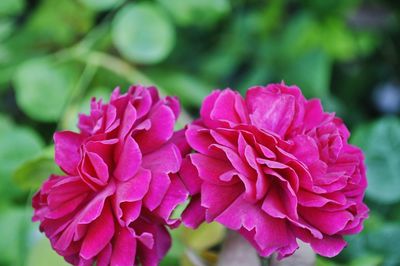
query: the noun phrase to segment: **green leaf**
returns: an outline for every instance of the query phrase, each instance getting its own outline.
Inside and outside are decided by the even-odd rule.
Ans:
[[[30,19],[21,33],[25,36],[21,36],[20,40],[28,40],[28,44],[38,46],[37,42],[42,45],[56,44],[64,46],[68,44],[72,44],[74,40],[80,37],[90,29],[93,23],[95,13],[76,1],[64,0],[59,0],[55,1],[51,0],[42,0]]]
[[[158,63],[167,57],[173,48],[175,41],[175,30],[169,19],[158,6],[150,3],[137,3],[125,6],[116,16],[113,22],[112,31],[113,42],[122,55],[128,59],[138,63],[149,64]]]
[[[84,4],[93,9],[99,11],[110,9],[117,6],[123,2],[125,0],[81,0]]]
[[[182,238],[182,242],[184,243],[196,251],[203,251],[208,249],[222,241],[225,235],[225,230],[223,226],[214,222],[209,224],[205,223],[201,225],[195,230],[190,229],[185,227],[181,236]]]
[[[328,95],[329,89],[331,70],[331,63],[329,58],[324,52],[317,50],[313,50],[296,59],[296,61],[289,67],[284,75],[284,79],[285,83],[289,84],[295,84],[299,86],[307,97],[313,97],[324,98]]]
[[[27,249],[27,232],[30,225],[29,219],[30,214],[23,208],[14,207],[9,209],[3,210],[0,214],[0,248],[1,252],[0,261],[0,265],[24,265],[25,256]]]
[[[357,39],[353,32],[349,28],[344,20],[340,18],[334,19],[329,19],[322,25],[321,25],[319,30],[320,34],[320,39],[319,41],[324,48],[327,53],[333,57],[343,60],[348,60],[353,58],[359,54],[359,48],[357,43]]]
[[[374,251],[378,254],[385,256],[385,259],[389,258],[394,259],[400,260],[400,255],[398,251],[398,245],[400,237],[400,224],[395,224],[387,223],[378,229],[372,232],[368,233],[367,237],[368,243],[369,248]]]
[[[372,124],[359,127],[355,132],[352,142],[360,147],[364,150],[366,157],[366,164],[368,169],[367,174],[369,183],[366,194],[368,198],[380,203],[387,204],[398,202],[400,201],[400,178],[399,174],[400,168],[400,121],[396,118],[383,118]]]
[[[28,255],[26,266],[55,266],[53,265],[62,266],[66,266],[70,265],[68,263],[64,261],[63,257],[62,257],[55,252],[51,247],[48,239],[44,238],[42,238],[33,246]]]
[[[64,108],[71,89],[74,84],[74,73],[69,69],[55,64],[48,59],[33,59],[20,65],[14,78],[14,84],[16,92],[16,97],[18,105],[24,112],[32,118],[40,121],[49,122],[58,120]]]
[[[14,126],[14,125],[10,119],[6,116],[0,113],[0,135],[6,131],[11,131]]]
[[[15,172],[13,177],[15,182],[21,189],[26,190],[34,190],[38,189],[44,180],[48,178],[52,174],[63,174],[59,167],[55,164],[54,157],[54,146],[51,146],[42,151],[42,152],[39,156],[27,161],[17,168]]]
[[[17,15],[18,14],[23,11],[23,10],[25,6],[25,1],[23,0],[1,0],[0,3],[0,17],[3,16]]]
[[[365,234],[360,234],[362,235],[356,235],[346,236],[345,239],[348,244],[346,248],[338,255],[338,258],[345,261],[349,261],[356,258],[361,257],[367,254],[368,250],[367,251],[366,241],[367,243]]]
[[[351,261],[350,266],[377,266],[382,265],[383,259],[383,257],[379,255],[375,255],[371,254],[370,255],[366,255],[362,257],[360,257]]]
[[[319,48],[319,26],[314,17],[307,11],[299,12],[285,24],[285,30],[283,31],[281,43],[281,52],[284,57],[294,60],[298,57],[309,51],[314,49]]]
[[[13,32],[14,28],[14,24],[12,20],[2,19],[0,17],[0,41],[1,41],[6,38]],[[1,58],[0,61],[2,61]]]
[[[158,70],[156,71],[149,72],[149,76],[163,88],[171,95],[175,95],[179,97],[183,105],[188,106],[200,106],[205,97],[215,88],[199,79],[184,72],[177,70]]]
[[[319,266],[337,266],[339,265],[334,262],[325,258],[317,256],[316,264],[314,265]]]
[[[35,132],[30,129],[21,127],[17,127],[11,124],[11,122],[6,122],[10,124],[5,126],[2,123],[1,127],[4,128],[0,132],[0,162],[1,160],[0,169],[0,197],[5,198],[12,198],[20,192],[12,181],[13,172],[24,162],[32,158],[38,154],[42,148],[43,143],[39,136]],[[4,118],[3,121],[7,121]]]
[[[40,151],[43,143],[39,136],[32,130],[27,128],[14,126],[13,127],[10,123],[11,127],[4,128],[4,131],[0,132],[0,141],[1,145],[0,154],[0,159],[3,163],[1,164],[3,168],[12,169],[22,161],[30,157]]]
[[[181,231],[181,227],[175,230],[171,230],[170,232],[172,239],[172,245],[165,258],[160,262],[160,266],[180,265],[179,264],[179,262],[184,253],[185,248],[180,238]]]
[[[227,0],[200,0],[202,1],[194,0],[158,0],[163,7],[169,11],[172,17],[173,17],[177,24],[184,26],[196,25],[197,26],[208,26],[216,23],[220,19],[229,13],[231,9],[230,2]]]

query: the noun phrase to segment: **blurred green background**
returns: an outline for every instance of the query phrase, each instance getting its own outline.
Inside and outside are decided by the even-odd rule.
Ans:
[[[318,266],[349,265],[353,266],[400,265],[400,82],[400,1],[374,1],[348,0],[268,0],[158,0],[148,1],[108,0],[0,0],[0,265],[19,265],[42,266],[62,265],[63,261],[50,249],[47,241],[30,221],[31,214],[30,199],[40,184],[50,173],[59,171],[53,163],[52,133],[56,130],[76,128],[77,112],[87,112],[91,96],[107,98],[113,88],[119,86],[125,90],[132,83],[155,84],[166,94],[178,95],[187,113],[194,117],[203,98],[214,88],[232,87],[243,93],[249,86],[284,81],[288,84],[298,84],[307,97],[320,97],[327,111],[335,112],[343,118],[353,133],[351,141],[364,149],[368,168],[369,187],[366,196],[371,212],[362,234],[348,238],[349,245],[342,254],[333,259],[317,258]],[[195,232],[183,229],[174,232],[174,247],[162,265],[193,265],[183,251],[189,247],[211,263],[216,260],[218,248],[224,233],[219,225],[209,225]]]

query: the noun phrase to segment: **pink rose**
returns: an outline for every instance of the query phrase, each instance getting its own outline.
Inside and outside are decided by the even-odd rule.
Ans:
[[[118,88],[113,92],[109,105],[93,99],[90,115],[81,115],[79,123],[80,133],[66,131],[56,133],[54,137],[55,142],[56,162],[66,174],[62,176],[52,175],[33,198],[34,215],[33,220],[40,221],[40,228],[50,240],[52,247],[70,263],[76,265],[123,265],[130,266],[140,264],[145,265],[157,265],[171,245],[171,239],[165,225],[176,226],[179,222],[169,217],[176,206],[187,198],[188,192],[177,174],[180,168],[182,157],[178,144],[181,132],[174,136],[174,126],[180,110],[179,103],[175,98],[160,99],[156,89],[137,86],[130,88],[128,93],[120,95]]]
[[[208,222],[217,221],[232,230],[236,230],[254,246],[262,256],[268,256],[274,252],[281,258],[293,254],[298,247],[296,239],[309,243],[317,254],[330,257],[336,255],[347,245],[342,236],[361,232],[363,220],[368,216],[368,209],[362,201],[367,186],[363,154],[360,149],[348,144],[349,132],[343,122],[333,114],[325,113],[319,100],[306,100],[298,87],[288,87],[283,84],[273,84],[266,87],[254,87],[248,90],[245,100],[238,93],[228,89],[214,92],[206,98],[202,105],[200,118],[187,127],[186,136],[188,143],[196,151],[186,158],[182,164],[181,176],[192,196],[191,202],[183,215],[184,224],[195,228],[204,220]]]

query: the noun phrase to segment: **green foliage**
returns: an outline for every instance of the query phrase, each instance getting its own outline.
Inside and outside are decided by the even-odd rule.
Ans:
[[[20,195],[20,191],[16,185],[12,181],[12,175],[21,164],[38,154],[43,146],[42,141],[35,131],[29,128],[16,126],[6,117],[0,116],[0,162],[1,160],[0,169],[0,207],[2,202],[2,201],[14,199]]]
[[[15,170],[13,178],[15,183],[20,188],[24,190],[37,190],[43,182],[46,179],[52,174],[62,174],[62,173],[58,166],[54,162],[54,146],[49,146],[42,151],[39,155],[31,159],[26,161]]]
[[[64,108],[69,95],[74,83],[74,69],[58,65],[47,59],[33,59],[33,60],[25,62],[20,66],[18,68],[14,79],[14,83],[16,94],[17,103],[26,114],[37,120],[49,122],[58,120]]]
[[[175,42],[175,35],[174,28],[169,19],[161,9],[156,5],[145,3],[139,4],[131,4],[123,8],[118,14],[113,22],[113,40],[117,48],[124,57],[135,62],[147,64],[157,63],[164,59],[171,51]]]
[[[51,173],[57,174],[60,170],[54,163],[52,136],[54,130],[76,130],[78,112],[89,112],[90,100],[93,96],[107,100],[112,90],[119,85],[124,92],[132,83],[156,84],[163,94],[177,95],[181,100],[183,113],[178,128],[195,116],[204,97],[214,89],[229,87],[243,93],[251,86],[281,81],[299,86],[307,97],[321,97],[325,110],[339,114],[353,132],[351,142],[361,147],[365,152],[369,184],[366,197],[371,212],[361,235],[347,237],[349,245],[338,257],[331,259],[317,258],[317,265],[324,266],[348,265],[357,266],[399,265],[399,257],[396,250],[399,237],[400,211],[400,133],[399,111],[390,117],[371,103],[396,99],[395,94],[380,100],[375,92],[385,83],[393,83],[400,91],[398,73],[400,58],[398,46],[400,38],[400,13],[393,1],[331,0],[271,0],[265,1],[209,0],[0,0],[0,266],[18,265],[41,266],[66,264],[63,260],[51,250],[47,239],[37,237],[38,230],[30,223],[32,194]],[[171,233],[174,239],[172,249],[161,265],[195,265],[194,258],[215,266],[225,231],[213,223],[196,231],[181,228]]]
[[[53,265],[61,266],[65,266],[70,265],[60,256],[52,249],[50,245],[49,240],[43,237],[38,241],[37,242],[30,251],[27,258],[26,266],[55,266]]]
[[[24,8],[25,7],[25,3],[24,0],[4,0],[0,2],[0,16],[10,16],[19,14]]]
[[[37,11],[33,14],[25,28],[21,33],[25,36],[18,36],[20,37],[19,41],[24,41],[27,37],[29,41],[36,40],[40,42],[34,46],[43,45],[68,45],[72,43],[80,36],[89,30],[93,23],[93,13],[89,10],[80,5],[76,1],[64,0],[53,1],[51,0],[43,0]]]
[[[28,236],[29,228],[32,226],[29,222],[30,215],[26,209],[18,207],[19,208],[13,208],[3,209],[0,214],[0,231],[1,235],[0,240],[0,248],[1,252],[0,261],[0,265],[13,265],[22,266],[26,256],[28,248]]]
[[[178,25],[185,26],[193,26],[206,27],[215,24],[218,20],[222,18],[229,13],[230,9],[230,2],[227,0],[204,0],[200,1],[194,0],[158,0],[162,6],[168,10]]]
[[[385,204],[399,202],[400,200],[400,180],[399,176],[400,156],[400,121],[396,118],[384,118],[371,125],[360,127],[355,133],[353,139],[353,143],[363,148],[366,154],[366,161],[368,168],[369,185],[367,191],[367,196],[373,200]]]
[[[162,84],[165,89],[169,94],[173,94],[179,97],[188,106],[192,106],[196,107],[200,106],[203,100],[214,88],[210,85],[206,83],[187,73],[182,72],[178,70],[168,70],[158,69],[160,70],[155,70],[148,73],[150,77],[154,77],[154,80],[158,83]]]
[[[375,253],[385,257],[389,261],[395,261],[400,262],[400,255],[398,251],[398,242],[400,238],[400,224],[388,224],[385,226],[377,229],[369,233],[367,237],[367,243],[369,246]]]
[[[82,3],[95,10],[99,10],[100,11],[109,9],[114,8],[123,2],[123,0],[81,0]]]
[[[304,88],[303,93],[308,97],[312,96],[322,98],[327,97],[329,92],[329,88],[331,68],[331,64],[327,55],[320,51],[311,51],[297,59],[293,64],[288,70],[286,76],[284,76],[284,80],[289,84],[297,84],[300,88]]]

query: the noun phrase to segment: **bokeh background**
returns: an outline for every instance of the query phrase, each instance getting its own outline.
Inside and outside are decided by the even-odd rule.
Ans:
[[[400,82],[400,1],[324,0],[155,0],[151,1],[107,0],[0,0],[0,265],[52,266],[65,264],[50,248],[48,242],[30,221],[32,211],[30,205],[31,197],[40,184],[50,173],[59,171],[53,162],[52,134],[56,130],[67,129],[74,130],[78,112],[88,112],[90,97],[95,96],[107,99],[112,89],[119,85],[124,91],[132,83],[155,84],[166,94],[178,95],[187,113],[181,123],[195,116],[203,98],[213,89],[229,87],[244,93],[249,86],[283,81],[300,86],[306,96],[321,98],[326,110],[336,113],[343,118],[352,131],[351,142],[362,147],[366,155],[369,184],[366,198],[371,211],[362,234],[348,238],[349,245],[342,254],[333,259],[317,258],[317,266],[349,265],[354,266],[400,265]],[[212,224],[194,232],[186,229],[174,231],[175,245],[162,265],[195,265],[184,252],[189,248],[211,264],[215,263],[224,232],[220,226]]]

